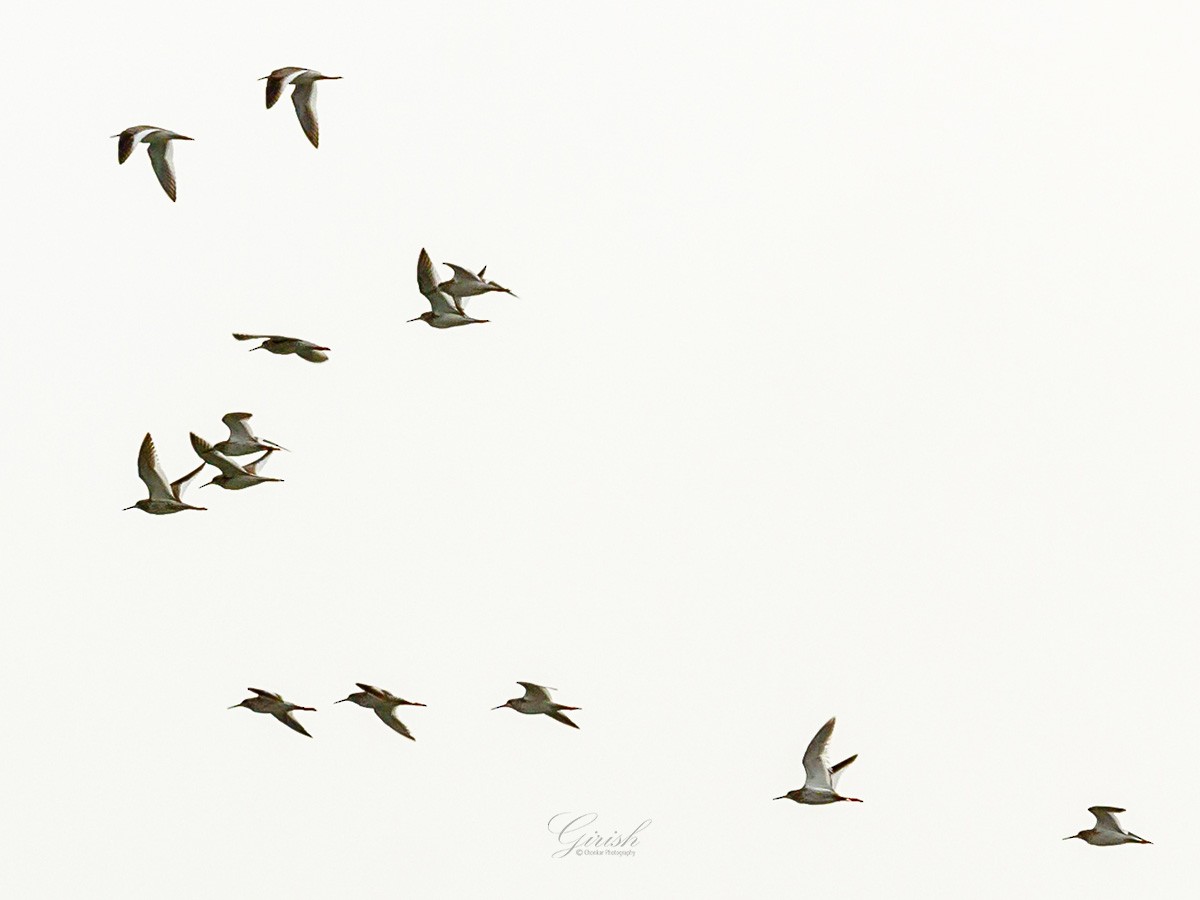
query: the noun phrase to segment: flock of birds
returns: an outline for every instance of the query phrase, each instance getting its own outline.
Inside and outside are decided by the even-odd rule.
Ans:
[[[285,448],[254,436],[247,423],[250,413],[230,413],[223,418],[231,437],[213,446],[194,433],[190,434],[191,445],[203,463],[176,481],[167,482],[151,434],[146,433],[138,453],[138,472],[150,496],[125,509],[138,509],[154,515],[168,515],[186,510],[206,511],[183,501],[183,492],[206,465],[212,465],[221,473],[205,485],[215,484],[229,490],[238,490],[264,483],[284,480],[261,475],[261,467],[272,453]],[[455,263],[444,263],[453,271],[450,278],[442,279],[424,247],[418,256],[417,279],[418,289],[432,308],[409,322],[423,321],[438,330],[490,321],[469,316],[465,310],[466,299],[489,293],[517,294],[485,276],[486,265],[477,272]],[[285,87],[292,86],[292,101],[303,132],[315,148],[319,146],[319,126],[314,105],[317,81],[341,79],[302,67],[282,67],[258,80],[266,80],[266,108],[274,107]],[[137,125],[118,133],[118,164],[124,164],[138,143],[147,143],[150,162],[162,188],[173,202],[177,196],[175,172],[172,157],[172,141],[194,139],[157,126]],[[331,348],[305,339],[280,335],[233,333],[237,341],[261,340],[252,350],[264,349],[277,355],[295,355],[313,364],[328,361]],[[259,458],[242,465],[231,457],[263,452]]]
[[[190,433],[191,446],[202,461],[199,466],[175,481],[168,482],[160,464],[152,436],[149,432],[143,438],[138,457],[138,474],[148,489],[149,497],[125,509],[139,509],[150,514],[163,515],[189,510],[205,511],[204,507],[193,506],[183,501],[183,494],[194,478],[208,465],[214,466],[220,473],[202,487],[214,484],[227,490],[239,490],[268,482],[282,482],[283,479],[261,475],[259,470],[268,457],[277,451],[287,449],[275,443],[258,438],[247,423],[252,416],[245,412],[230,412],[221,419],[229,431],[229,437],[214,446],[194,433]],[[231,458],[259,452],[263,454],[244,465]]]
[[[287,448],[257,437],[248,424],[251,413],[232,412],[222,418],[230,437],[214,445],[191,432],[191,444],[202,463],[183,477],[169,483],[160,465],[151,434],[145,434],[138,456],[138,473],[150,496],[128,508],[158,515],[205,508],[186,504],[182,498],[187,486],[209,464],[220,472],[204,486],[215,484],[231,491],[282,480],[260,474],[261,465],[274,453]],[[516,296],[511,290],[485,278],[486,266],[477,271],[447,262],[453,277],[442,280],[425,248],[418,255],[417,286],[432,308],[409,322],[422,321],[437,329],[489,322],[466,314],[465,300],[496,291]],[[858,758],[856,754],[830,766],[827,749],[836,721],[833,717],[818,730],[804,753],[805,785],[776,798],[807,805],[824,805],[844,801],[861,803],[860,799],[839,794],[836,787],[844,770]],[[314,105],[318,81],[341,79],[302,67],[283,67],[258,80],[266,80],[266,108],[274,107],[285,87],[292,86],[292,102],[302,130],[315,149],[319,144],[319,127]],[[172,157],[172,141],[194,139],[156,126],[131,126],[118,134],[118,163],[125,163],[137,143],[146,143],[153,171],[170,200],[176,201],[176,180]],[[384,724],[405,738],[416,740],[394,711],[401,706],[425,706],[364,683],[356,683],[359,690],[336,702],[350,702],[373,711]],[[1123,808],[1096,805],[1088,809],[1095,818],[1095,825],[1063,840],[1079,839],[1096,846],[1152,843],[1123,829],[1116,816]],[[510,708],[527,715],[544,715],[578,730],[578,726],[564,713],[580,709],[553,702],[548,688],[529,682],[519,682],[525,693],[493,709]],[[276,355],[294,354],[311,363],[326,362],[330,348],[307,340],[277,335],[233,333],[237,341],[262,340],[253,350],[264,349]],[[312,736],[293,716],[293,712],[317,710],[285,701],[281,695],[257,688],[248,688],[254,695],[229,708],[243,708],[270,715],[301,735]],[[258,453],[262,454],[245,465],[232,458]]]
[[[426,706],[426,704],[405,700],[385,690],[363,683],[355,683],[360,690],[337,702],[351,702],[371,710],[389,727],[406,738],[416,741],[409,730],[394,714],[399,706]],[[563,713],[581,709],[556,703],[551,699],[550,691],[557,690],[528,682],[518,681],[524,689],[523,696],[511,699],[493,709],[510,708],[527,715],[542,714],[576,729],[580,727]],[[244,707],[258,713],[269,714],[298,733],[310,737],[309,733],[291,714],[296,711],[317,711],[312,707],[300,706],[287,701],[279,694],[251,687],[249,691],[256,695],[228,708]]]
[[[342,76],[327,76],[317,71],[299,67],[283,67],[258,80],[266,80],[266,108],[274,107],[285,86],[293,86],[292,101],[303,132],[315,148],[319,146],[319,127],[314,105],[317,83],[322,80],[338,80]],[[153,170],[166,194],[174,202],[176,198],[176,183],[171,142],[177,140],[191,141],[195,139],[170,130],[155,126],[139,125],[129,127],[113,137],[118,139],[118,161],[120,165],[127,161],[137,143],[146,143]]]

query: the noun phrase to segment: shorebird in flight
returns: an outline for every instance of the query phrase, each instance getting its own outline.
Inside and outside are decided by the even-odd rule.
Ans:
[[[161,186],[172,201],[176,201],[176,187],[171,140],[193,140],[193,139],[171,131],[153,126],[140,125],[127,128],[119,134],[111,137],[119,138],[118,149],[118,161],[121,165],[129,158],[136,144],[140,142],[148,144],[148,153],[155,173]]]
[[[461,266],[451,263],[443,263],[453,269],[453,277],[437,285],[438,290],[452,297],[456,307],[460,313],[464,312],[462,302],[464,298],[475,296],[491,292],[504,292],[516,297],[512,291],[492,281],[485,281],[483,277],[487,267],[483,267],[477,274]]]
[[[329,351],[330,348],[297,338],[273,335],[233,333],[233,337],[239,341],[263,339],[261,344],[251,350],[266,349],[273,354],[295,354],[310,362],[319,363],[326,361],[328,357],[324,351]]]
[[[283,479],[267,477],[258,474],[258,468],[275,450],[269,449],[261,456],[243,466],[215,451],[214,447],[194,433],[190,433],[190,438],[194,450],[205,462],[219,469],[222,473],[203,486],[214,484],[228,490],[240,490],[266,482],[282,482]]]
[[[159,462],[151,435],[147,432],[141,445],[138,458],[138,474],[149,490],[149,498],[141,500],[125,510],[136,508],[151,514],[162,515],[174,513],[184,510],[205,510],[205,508],[189,505],[181,501],[182,494],[192,480],[203,469],[204,464],[174,482],[168,483]]]
[[[444,329],[463,325],[488,322],[467,316],[462,310],[461,305],[456,299],[443,292],[439,284],[435,268],[426,250],[422,249],[419,254],[417,270],[417,280],[420,293],[424,295],[431,305],[431,310],[408,322],[423,321],[435,328]]]
[[[573,711],[581,708],[562,705],[552,701],[549,692],[558,689],[544,687],[529,682],[516,682],[526,690],[522,697],[511,699],[504,704],[492,709],[512,708],[521,713],[529,715],[538,714],[544,714],[573,728],[580,728],[570,719],[562,711]]]
[[[270,714],[287,726],[303,735],[311,737],[304,727],[292,717],[291,713],[296,710],[309,711],[316,711],[315,708],[299,706],[286,701],[278,694],[251,687],[246,689],[257,695],[246,699],[228,709],[244,707],[257,713]]]
[[[1100,806],[1090,807],[1088,811],[1094,815],[1096,823],[1093,828],[1083,830],[1063,840],[1078,838],[1090,844],[1098,846],[1108,846],[1128,843],[1151,844],[1151,842],[1124,830],[1117,819],[1116,814],[1126,812],[1123,808]]]
[[[378,718],[395,731],[410,740],[415,740],[405,725],[395,717],[394,712],[398,706],[425,706],[426,704],[404,700],[385,690],[362,683],[355,683],[361,690],[337,702],[351,702],[374,711]]]
[[[271,441],[256,437],[247,422],[253,414],[242,412],[230,412],[223,417],[222,422],[229,428],[230,438],[213,445],[212,450],[226,457],[243,455],[264,451],[287,450],[281,446]]]
[[[832,718],[821,727],[808,746],[802,758],[806,776],[805,785],[773,799],[789,799],[802,804],[822,805],[840,801],[863,802],[859,799],[840,795],[835,790],[842,771],[857,759],[856,754],[830,767],[827,758],[827,746],[835,725],[836,719]]]
[[[314,70],[298,67],[283,67],[260,79],[268,82],[266,89],[266,108],[270,109],[278,100],[284,87],[289,85],[293,86],[292,99],[297,117],[304,132],[314,147],[319,147],[319,128],[314,106],[317,84],[321,80],[338,80],[342,76],[326,76]]]

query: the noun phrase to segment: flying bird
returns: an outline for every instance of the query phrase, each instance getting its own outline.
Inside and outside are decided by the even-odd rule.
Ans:
[[[293,86],[292,101],[302,129],[314,147],[319,147],[319,128],[314,106],[317,84],[321,80],[338,80],[342,76],[326,76],[314,70],[298,67],[283,67],[260,79],[267,80],[266,91],[266,108],[270,109],[278,100],[284,87],[289,85]]]
[[[856,754],[830,767],[827,758],[827,746],[837,718],[831,718],[818,731],[808,746],[802,758],[806,776],[805,785],[773,799],[789,799],[802,804],[821,805],[840,801],[863,802],[859,799],[840,795],[835,790],[842,771],[857,759]]]
[[[264,451],[287,450],[278,444],[256,437],[247,422],[253,414],[242,412],[231,412],[222,417],[222,422],[229,428],[230,438],[213,445],[212,450],[224,456],[237,456]]]
[[[477,273],[452,263],[444,263],[453,270],[453,277],[437,285],[438,290],[452,297],[456,307],[460,313],[464,312],[462,302],[464,298],[475,296],[491,292],[504,292],[516,297],[512,291],[493,281],[485,281],[483,277],[487,269],[486,265]]]
[[[192,141],[192,138],[164,129],[153,126],[140,125],[127,128],[119,134],[111,137],[119,138],[118,149],[118,161],[121,165],[128,159],[137,143],[148,143],[148,152],[152,166],[161,186],[172,201],[176,201],[176,184],[171,141],[176,140]]]
[[[469,324],[484,323],[488,321],[469,317],[462,311],[461,304],[452,297],[441,290],[435,268],[426,250],[422,249],[419,254],[417,270],[417,280],[420,293],[424,295],[431,305],[431,310],[408,322],[423,321],[435,328],[444,329]]]
[[[263,339],[261,344],[251,350],[266,349],[273,354],[295,354],[312,363],[320,363],[329,359],[325,352],[332,348],[318,345],[309,341],[296,338],[274,335],[250,334],[234,333],[233,337],[239,341]]]
[[[551,701],[549,692],[558,689],[544,687],[529,682],[516,682],[526,690],[522,697],[511,699],[504,704],[492,709],[512,708],[521,713],[529,715],[538,714],[544,714],[573,728],[580,728],[570,719],[562,711],[573,711],[581,708],[562,705]]]
[[[215,484],[227,490],[240,490],[266,482],[282,482],[283,479],[267,477],[258,474],[258,468],[275,450],[267,450],[262,456],[243,466],[231,460],[219,453],[207,442],[194,433],[190,433],[190,438],[194,450],[205,462],[219,469],[222,473],[201,487]]]
[[[125,510],[136,508],[151,514],[162,515],[174,513],[184,510],[205,510],[205,508],[190,505],[181,501],[182,494],[192,480],[205,467],[203,463],[198,467],[179,479],[169,484],[159,462],[151,435],[147,432],[141,445],[138,458],[138,475],[148,488],[150,498],[141,500]]]
[[[415,740],[405,725],[395,717],[394,712],[397,707],[402,705],[423,707],[427,704],[408,701],[398,697],[385,690],[362,683],[355,683],[361,690],[337,702],[352,702],[360,706],[373,710],[379,719],[399,734],[411,740]]]
[[[1083,830],[1063,840],[1078,838],[1094,846],[1109,846],[1129,843],[1144,844],[1153,843],[1124,830],[1117,819],[1116,814],[1126,812],[1123,808],[1100,806],[1093,806],[1087,810],[1095,816],[1096,823],[1093,828]]]
[[[291,714],[295,710],[310,711],[316,711],[315,708],[299,706],[286,701],[278,694],[251,687],[246,689],[257,695],[246,699],[228,709],[244,707],[257,713],[270,714],[290,728],[306,736],[312,737],[300,723],[295,720]]]

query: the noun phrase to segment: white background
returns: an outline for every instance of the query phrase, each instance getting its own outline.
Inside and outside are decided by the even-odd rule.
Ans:
[[[1198,775],[1195,635],[1197,504],[1197,16],[1187,3],[293,3],[26,5],[4,32],[4,423],[3,827],[5,880],[16,897],[762,896],[1194,897]],[[144,496],[135,454],[149,430],[171,479],[195,465],[188,430],[217,441],[227,411],[252,411],[257,432],[291,449],[270,462],[285,484],[188,494],[210,510],[159,518],[120,510]],[[423,245],[434,258],[479,267],[521,295],[480,298],[469,308],[492,324],[441,332],[421,324],[414,263]],[[865,803],[806,808],[770,799],[804,782],[799,757],[817,727],[836,713],[833,757],[861,754],[840,785]],[[560,811],[595,812],[605,834],[652,818],[632,859],[556,859],[546,820]],[[320,88],[321,149],[305,141],[287,97],[268,113],[258,77],[287,64],[345,76]],[[178,204],[164,197],[141,148],[121,167],[110,134],[145,122],[195,137],[177,146]],[[418,741],[403,741],[343,698],[360,679],[429,705],[403,714]],[[1123,824],[1156,844],[1098,849],[1060,839],[1091,824],[1089,804],[1128,806]],[[582,730],[492,707],[519,694],[517,678],[556,686]],[[326,365],[249,351],[231,331],[294,333],[334,348]],[[320,710],[299,714],[313,741],[233,705],[251,684]]]

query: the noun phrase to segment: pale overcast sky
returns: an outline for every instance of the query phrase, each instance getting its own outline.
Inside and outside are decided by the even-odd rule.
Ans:
[[[4,207],[5,620],[1,642],[5,878],[11,896],[156,898],[783,896],[837,898],[1194,897],[1196,888],[1197,707],[1198,263],[1197,11],[1188,3],[233,3],[24,5],[0,36],[6,72]],[[145,496],[135,457],[148,430],[172,479],[197,464],[187,432],[220,440],[222,414],[236,410],[289,451],[270,461],[282,484],[189,494],[209,510],[160,518],[122,509]],[[491,324],[445,331],[405,322],[427,309],[414,280],[420,248],[513,288],[469,307]],[[807,808],[770,799],[803,784],[802,750],[831,714],[834,758],[860,753],[840,787],[865,803]],[[266,112],[260,75],[290,64],[344,77],[320,88],[321,149],[306,142],[287,99]],[[141,147],[120,167],[112,134],[145,122],[196,138],[175,148],[179,202],[166,199]],[[631,858],[565,856],[546,823],[559,813],[594,814],[601,833],[642,828]],[[418,740],[408,743],[344,698],[359,680],[428,704],[402,716]],[[1155,845],[1096,848],[1060,839],[1089,826],[1091,804],[1128,807],[1122,823]],[[518,694],[517,679],[555,686],[581,730],[493,707]],[[333,347],[325,365],[249,351],[231,331],[292,333]],[[252,684],[304,705],[312,741],[234,705]]]

